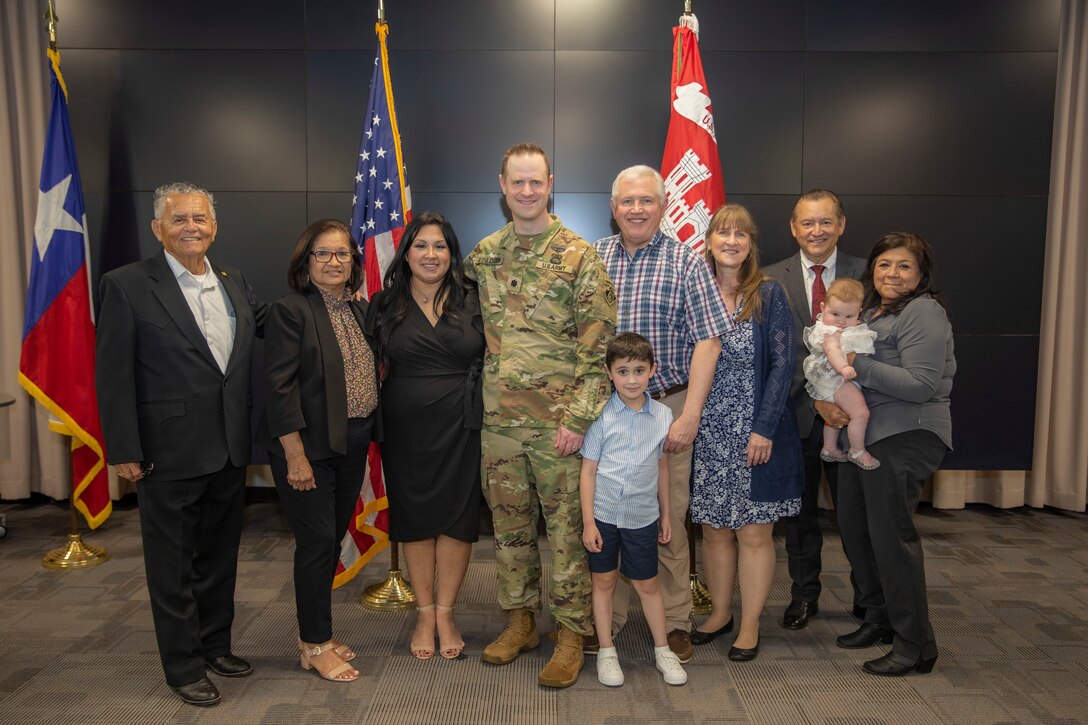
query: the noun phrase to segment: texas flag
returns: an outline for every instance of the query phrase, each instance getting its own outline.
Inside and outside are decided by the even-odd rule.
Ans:
[[[681,16],[678,26],[673,29],[673,58],[671,80],[671,115],[661,169],[666,189],[666,206],[661,231],[699,251],[703,248],[706,229],[713,214],[726,200],[710,98],[698,45],[698,22],[694,15]]]
[[[85,207],[67,107],[67,91],[60,71],[59,52],[50,48],[52,107],[42,164],[19,373],[19,384],[57,419],[49,424],[52,430],[71,437],[74,504],[93,529],[102,523],[112,512],[94,381],[95,367],[95,333],[90,294],[88,240]]]

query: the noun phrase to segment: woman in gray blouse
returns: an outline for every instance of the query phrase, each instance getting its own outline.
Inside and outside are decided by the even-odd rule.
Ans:
[[[889,654],[864,663],[864,670],[875,675],[902,676],[913,670],[926,674],[932,670],[938,653],[929,619],[922,545],[912,519],[922,486],[937,469],[951,445],[950,393],[956,368],[951,327],[943,303],[934,283],[933,250],[919,235],[895,231],[881,238],[870,253],[865,276],[864,321],[878,334],[873,356],[858,355],[853,362],[870,411],[865,446],[883,465],[869,472],[852,465],[840,466],[837,509],[843,544],[854,574],[866,616],[859,629],[836,639],[841,648],[866,648],[878,643],[893,644]]]

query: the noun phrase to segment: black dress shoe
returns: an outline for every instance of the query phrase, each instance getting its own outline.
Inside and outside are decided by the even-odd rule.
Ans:
[[[184,702],[191,705],[200,706],[212,706],[218,704],[221,699],[220,693],[214,684],[206,676],[194,682],[172,688]]]
[[[701,645],[709,643],[721,635],[729,633],[733,630],[734,622],[732,617],[727,623],[717,630],[712,632],[706,632],[696,629],[691,632],[691,642],[695,645]]]
[[[875,625],[864,621],[858,629],[850,633],[837,637],[836,642],[837,646],[848,649],[855,649],[866,648],[878,643],[887,645],[892,643],[894,638],[894,631],[888,625]]]
[[[205,667],[218,675],[226,677],[243,677],[253,673],[253,667],[245,660],[232,654],[228,654],[206,660]]]
[[[788,629],[795,630],[803,629],[807,625],[810,618],[818,613],[819,609],[817,603],[813,601],[792,601],[790,605],[785,611],[783,619],[783,626]]]
[[[923,674],[931,673],[938,656],[927,659],[920,657],[916,661],[905,660],[893,652],[889,653],[877,659],[865,662],[862,666],[867,673],[882,676],[903,676],[913,670]]]
[[[865,619],[866,609],[858,604],[854,604],[851,613],[853,617],[859,621],[864,621]]]
[[[732,661],[750,661],[755,659],[758,654],[759,646],[758,642],[753,648],[740,648],[733,646],[730,647],[727,657]]]

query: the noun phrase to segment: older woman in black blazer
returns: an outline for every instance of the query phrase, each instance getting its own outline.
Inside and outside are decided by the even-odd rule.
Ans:
[[[934,281],[933,251],[916,233],[891,232],[879,240],[870,254],[864,278],[865,290],[863,319],[877,335],[874,355],[857,355],[853,363],[870,411],[865,445],[883,464],[877,470],[863,470],[847,463],[839,466],[837,513],[843,544],[857,583],[860,604],[867,614],[859,629],[837,638],[839,647],[861,649],[880,643],[892,644],[891,652],[863,664],[866,673],[897,677],[914,670],[924,674],[932,671],[938,652],[929,617],[922,545],[913,518],[922,486],[939,466],[951,445],[950,394],[956,369],[951,325]]]
[[[368,446],[380,429],[375,356],[362,328],[367,304],[352,299],[361,282],[361,256],[344,223],[331,219],[314,222],[302,233],[291,258],[287,279],[293,291],[271,306],[265,328],[267,407],[259,428],[258,441],[271,451],[270,463],[280,499],[296,540],[294,575],[301,665],[332,681],[354,681],[360,674],[347,663],[356,654],[332,638],[331,589],[340,547],[364,479]]]

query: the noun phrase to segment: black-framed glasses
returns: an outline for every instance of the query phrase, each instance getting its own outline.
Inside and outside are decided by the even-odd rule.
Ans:
[[[334,252],[326,250],[316,250],[309,253],[320,263],[329,263],[334,255],[341,264],[347,264],[351,262],[353,258],[353,253],[349,250],[341,250]]]

